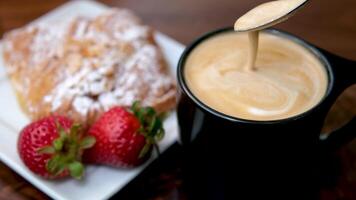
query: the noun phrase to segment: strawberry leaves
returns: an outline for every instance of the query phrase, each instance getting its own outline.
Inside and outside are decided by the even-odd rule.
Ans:
[[[140,102],[136,101],[132,104],[131,110],[136,117],[137,117],[140,122],[141,126],[139,130],[139,133],[145,136],[146,140],[146,144],[142,149],[139,155],[139,159],[145,156],[151,148],[152,144],[156,149],[159,154],[159,148],[158,150],[157,142],[163,139],[165,133],[161,117],[156,114],[155,110],[151,107],[140,107]]]
[[[52,146],[46,146],[44,147],[43,147],[37,150],[38,153],[43,154],[52,154],[56,152],[55,148]]]
[[[80,143],[80,147],[83,149],[88,149],[90,148],[94,145],[96,141],[95,137],[91,136],[86,136],[88,137],[83,138]]]
[[[93,136],[84,136],[81,130],[81,125],[77,124],[72,125],[69,130],[65,130],[59,123],[56,123],[57,128],[58,132],[58,138],[54,139],[51,145],[45,146],[37,150],[38,153],[43,154],[49,154],[53,156],[47,161],[46,167],[47,171],[55,176],[61,174],[63,171],[68,170],[71,176],[77,179],[81,179],[83,175],[84,171],[84,167],[81,162],[81,156],[84,150],[93,147],[96,141]]]
[[[75,178],[77,179],[81,179],[82,176],[84,172],[84,167],[82,163],[78,161],[74,161],[70,163],[69,163],[68,167],[69,169],[70,175]]]

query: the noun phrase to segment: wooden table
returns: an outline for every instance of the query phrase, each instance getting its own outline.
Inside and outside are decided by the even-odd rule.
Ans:
[[[220,27],[231,26],[236,18],[254,6],[265,1],[259,0],[119,0],[101,0],[107,4],[113,6],[126,7],[135,11],[147,24],[185,44],[187,44],[203,33]],[[327,1],[323,0],[312,0],[303,10],[286,22],[276,27],[297,35],[316,45],[348,58],[356,60],[356,1],[352,0]],[[182,189],[181,168],[181,161],[179,151],[179,147],[175,146],[151,167],[114,197],[121,199],[186,199]],[[0,36],[6,31],[24,25],[65,2],[64,0],[0,0]],[[341,149],[338,153],[341,163],[341,174],[336,185],[332,185],[321,190],[321,196],[323,200],[350,199],[356,199],[356,141]],[[46,195],[41,192],[0,162],[0,199],[49,199]],[[356,114],[356,85],[344,92],[330,112],[325,124],[324,131],[327,132],[340,126]]]

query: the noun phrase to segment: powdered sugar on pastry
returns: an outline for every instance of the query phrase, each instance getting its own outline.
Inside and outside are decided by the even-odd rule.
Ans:
[[[59,23],[55,25],[57,26],[52,27],[48,27],[48,24],[43,23],[39,23],[36,28],[37,32],[30,47],[29,47],[31,52],[35,52],[32,57],[32,64],[37,65],[46,60],[46,59],[50,59],[54,57],[62,57],[64,53],[64,48],[66,36],[66,31],[68,24],[66,23]],[[30,26],[29,29],[34,28]]]
[[[23,86],[26,78],[30,82],[28,87],[34,88],[34,81],[41,85],[46,84],[45,91],[33,101],[26,103],[25,107],[32,107],[26,110],[34,119],[52,113],[66,114],[78,121],[86,123],[92,122],[99,114],[113,106],[117,105],[129,107],[136,100],[140,100],[144,106],[152,106],[161,111],[166,111],[175,105],[176,89],[174,79],[169,75],[160,50],[154,42],[152,29],[141,24],[140,20],[129,11],[124,9],[114,9],[92,19],[80,17],[62,26],[43,24],[30,26],[24,29],[36,29],[27,35],[30,39],[25,50],[17,48],[14,39],[23,33],[21,28],[16,34],[8,34],[8,45],[15,48],[8,48],[5,54],[9,65],[9,74],[15,84]],[[20,73],[31,73],[35,71],[44,71],[47,76],[46,81],[38,81],[34,78],[27,78],[23,75],[20,79],[16,79]],[[30,57],[26,64],[31,64],[32,66],[21,65],[10,56]],[[23,97],[31,96],[34,91],[30,90],[23,90]],[[26,56],[24,52],[29,52]],[[39,85],[37,89],[42,89]]]

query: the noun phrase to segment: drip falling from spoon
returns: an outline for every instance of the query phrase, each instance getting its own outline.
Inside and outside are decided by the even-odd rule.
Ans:
[[[256,7],[249,11],[238,19],[237,20],[234,25],[234,30],[237,32],[248,32],[248,34],[250,45],[247,65],[246,67],[248,71],[258,70],[255,65],[258,49],[258,41],[259,31],[277,24],[286,20],[290,17],[295,14],[295,12],[305,5],[308,0],[278,0],[276,1],[267,2]]]
[[[259,41],[259,31],[251,31],[253,32],[249,32],[248,35],[250,44],[249,47],[249,52],[246,69],[248,71],[252,71],[257,70],[257,69],[255,65],[256,60],[257,56],[258,45]]]

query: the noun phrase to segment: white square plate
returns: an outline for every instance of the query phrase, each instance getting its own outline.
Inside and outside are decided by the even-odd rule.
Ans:
[[[27,124],[29,123],[29,119],[22,113],[16,101],[16,99],[9,82],[6,77],[4,70],[4,63],[0,55],[0,149],[0,159],[10,167],[34,185],[54,199],[63,200],[74,200],[79,199],[92,200],[107,199],[122,188],[135,177],[157,157],[155,155],[147,162],[143,166],[130,170],[124,170],[116,169],[100,166],[91,166],[87,167],[86,175],[83,181],[79,181],[68,179],[61,181],[49,181],[39,178],[28,170],[21,161],[17,153],[16,144],[19,131]],[[83,15],[94,16],[106,11],[108,7],[93,1],[72,1],[58,8],[34,21],[33,23],[40,22],[47,22],[65,20],[78,15]],[[164,35],[157,32],[155,36],[157,42],[162,49],[165,57],[172,73],[174,75],[178,60],[184,48],[184,46]],[[178,126],[175,112],[172,112],[164,123],[166,135],[159,145],[162,152],[178,140]],[[1,44],[0,42],[0,54],[2,55]]]

